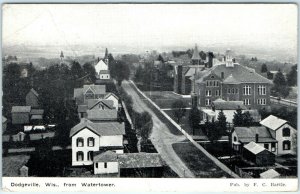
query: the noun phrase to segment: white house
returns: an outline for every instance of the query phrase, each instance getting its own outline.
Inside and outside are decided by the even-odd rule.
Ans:
[[[118,154],[112,151],[106,151],[104,152],[94,152],[94,157],[93,159],[94,163],[93,168],[94,166],[94,174],[104,174],[119,173],[119,167]]]
[[[288,154],[295,154],[295,152],[293,148],[297,146],[296,139],[297,132],[296,129],[289,124],[288,121],[284,120],[272,115],[271,115],[260,122],[261,125],[264,126],[269,129],[270,133],[274,139],[275,138],[278,142],[278,153],[279,155]]]
[[[82,119],[80,123],[73,127],[70,132],[70,136],[72,139],[72,166],[93,165],[93,152],[101,150],[109,150],[113,151],[117,153],[123,153],[123,135],[125,135],[125,127],[124,123],[116,122],[100,122],[94,123],[87,119]]]
[[[109,80],[110,78],[110,71],[108,70],[100,70],[99,75],[99,79],[104,80]]]
[[[116,108],[118,108],[119,102],[119,98],[113,93],[108,93],[104,98],[104,99],[113,101],[113,106]]]
[[[96,73],[99,75],[101,70],[102,72],[103,70],[107,71],[108,69],[108,65],[102,60],[100,60],[95,66]]]

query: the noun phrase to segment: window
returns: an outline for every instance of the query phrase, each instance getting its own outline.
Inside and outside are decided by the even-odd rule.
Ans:
[[[211,96],[211,90],[206,90],[206,96]]]
[[[107,163],[105,161],[104,166],[104,168],[107,168]]]
[[[284,128],[282,132],[282,136],[285,137],[290,137],[290,128]]]
[[[216,81],[213,81],[213,85],[215,88],[216,84]]]
[[[234,137],[234,142],[238,141],[237,140],[237,137],[235,135]]]
[[[258,88],[258,94],[261,95],[266,95],[266,86],[262,85],[259,85]]]
[[[213,81],[210,81],[210,82],[209,86],[213,86]]]
[[[260,105],[266,105],[266,99],[257,99],[257,104]]]
[[[93,160],[93,151],[89,151],[88,154],[88,160],[91,161]]]
[[[79,137],[78,139],[77,137],[77,147],[83,147],[84,146],[84,142],[83,138]]]
[[[216,90],[215,93],[216,96],[220,96],[220,90]]]
[[[275,143],[271,143],[271,151],[274,152],[276,151],[276,144]]]
[[[236,95],[238,93],[238,89],[236,87],[235,91]]]
[[[244,99],[243,103],[244,101],[244,105],[250,105],[250,99]]]
[[[76,157],[77,155],[77,161],[83,161],[84,159],[84,155],[82,151],[78,151],[80,152],[77,152]]]
[[[86,92],[85,94],[85,98],[88,99],[94,99],[94,95],[93,91],[89,88]]]
[[[96,167],[97,169],[98,167],[98,163],[95,163]]]
[[[251,95],[251,87],[248,85],[247,85],[243,87],[243,94],[246,95]]]
[[[284,141],[283,142],[283,150],[290,150],[291,148],[291,142],[288,140]]]
[[[236,93],[235,92],[234,88],[232,88],[231,91],[232,94]]]
[[[94,141],[95,141],[93,137],[89,137],[88,140],[88,145],[89,147],[93,147],[94,145]]]
[[[205,105],[208,106],[212,103],[211,102],[210,99],[205,99]]]
[[[207,79],[206,84],[206,86],[209,86],[209,81]]]
[[[269,144],[264,144],[264,148],[268,150],[269,150]]]
[[[229,95],[231,92],[231,91],[228,87],[227,92]]]
[[[218,88],[219,84],[219,81],[216,81],[216,85]]]

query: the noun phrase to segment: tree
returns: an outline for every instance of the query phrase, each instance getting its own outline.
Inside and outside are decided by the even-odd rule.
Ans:
[[[219,128],[219,130],[224,131],[222,132],[226,132],[227,127],[227,123],[226,119],[227,119],[224,113],[223,114],[223,110],[221,110],[218,115],[218,119],[217,117],[218,121],[217,124]]]
[[[237,112],[234,112],[233,122],[234,126],[242,126],[243,124],[243,117],[242,108],[241,110],[240,108],[235,111]]]
[[[218,125],[213,121],[211,122],[206,122],[204,126],[208,139],[213,143],[214,143],[222,136],[222,132],[218,129],[220,128],[216,126]]]
[[[268,72],[268,69],[266,64],[264,64],[266,63],[262,64],[261,69],[261,73],[265,73]]]
[[[153,124],[152,120],[147,123],[145,124],[144,125],[141,129],[140,135],[141,134],[142,141],[146,142],[150,136],[152,132]]]
[[[197,107],[193,107],[190,112],[189,117],[189,124],[193,131],[192,132],[193,136],[194,134],[194,130],[198,128],[199,128],[199,124],[201,120],[201,114],[198,108]]]
[[[88,74],[92,81],[95,82],[96,80],[96,73],[95,68],[92,64],[91,66],[91,63],[85,63],[83,66],[83,72],[84,70],[85,74]]]
[[[71,74],[73,77],[73,79],[77,79],[83,76],[83,70],[81,66],[77,61],[73,61],[72,65],[71,66]]]
[[[117,80],[119,86],[121,86],[123,80],[128,80],[130,75],[130,72],[129,65],[123,61],[119,60],[114,60],[111,65],[111,76],[115,79]]]
[[[253,125],[254,123],[254,119],[253,119],[248,111],[247,110],[244,114],[243,112],[243,126],[244,126],[248,127]]]
[[[272,89],[271,90],[272,95],[280,97],[284,97],[284,98],[288,96],[289,94],[290,89],[287,85],[287,82],[284,75],[283,74],[280,69],[279,69],[275,76],[274,80],[273,81],[274,85]]]
[[[142,67],[140,66],[138,66],[135,73],[134,78],[135,81],[138,82],[142,81],[144,77],[144,72]]]
[[[162,62],[163,64],[164,62],[164,58],[159,54],[158,58],[157,59],[157,60]]]
[[[288,73],[287,78],[287,84],[290,86],[296,86],[297,84],[297,64],[291,67],[291,71]]]
[[[186,105],[183,101],[179,99],[180,100],[176,100],[174,103],[173,101],[172,108],[174,112],[173,113],[176,119],[177,119],[177,123],[180,123],[181,118],[185,115],[186,111]]]

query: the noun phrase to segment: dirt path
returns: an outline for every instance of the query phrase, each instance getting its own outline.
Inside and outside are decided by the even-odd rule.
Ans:
[[[143,101],[140,97],[132,87],[128,81],[123,81],[122,84],[123,88],[127,91],[128,94],[132,96],[133,103],[133,107],[137,112],[141,112],[145,111],[149,112],[152,116],[154,125],[152,133],[150,138],[158,152],[165,161],[170,167],[174,171],[181,177],[195,177],[193,173],[191,172],[177,155],[173,149],[171,144],[175,143],[180,142],[186,139],[184,135],[174,135],[170,133],[168,128],[156,115]]]

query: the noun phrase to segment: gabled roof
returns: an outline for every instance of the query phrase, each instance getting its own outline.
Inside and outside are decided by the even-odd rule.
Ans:
[[[232,74],[226,78],[223,82],[223,83],[228,84],[239,84],[240,82],[233,77]]]
[[[256,155],[257,154],[267,149],[265,149],[265,148],[259,145],[252,141],[252,142],[249,143],[244,146],[244,149],[246,149]]]
[[[83,94],[86,93],[87,90],[90,89],[96,94],[106,94],[106,86],[104,85],[95,85],[91,84],[93,85],[84,85],[83,88]]]
[[[7,118],[3,116],[2,117],[2,123],[5,123],[7,120]]]
[[[113,162],[118,161],[118,157],[116,153],[112,151],[109,150],[109,151],[102,152],[102,151],[93,152],[93,162]]]
[[[106,99],[110,97],[111,96],[115,97],[118,101],[119,100],[118,96],[117,96],[113,93],[107,93],[104,97],[104,99]]]
[[[31,106],[14,106],[13,105],[12,110],[11,112],[14,113],[30,113],[31,110]]]
[[[159,167],[163,167],[164,165],[164,163],[161,157],[158,153],[145,153],[142,152],[138,153],[130,153],[122,154],[118,156],[120,167],[121,168],[144,168]]]
[[[97,99],[95,100],[88,100],[88,108],[91,109],[95,107],[96,106],[101,103],[102,104],[108,108],[109,109],[114,109],[113,105],[113,101],[112,100],[102,99]]]
[[[70,131],[70,138],[78,132],[85,128],[87,128],[91,130],[95,133],[100,136],[108,136],[121,135],[125,135],[125,127],[124,123],[116,122],[104,122],[94,123],[87,119],[82,119],[80,123],[73,127]]]
[[[234,127],[234,131],[235,131],[240,142],[244,143],[248,143],[252,141],[255,141],[256,135],[257,133],[258,135],[258,142],[277,142],[277,140],[273,138],[271,134],[267,128],[262,126],[256,126],[254,127]]]
[[[260,174],[260,177],[263,178],[276,178],[280,176],[280,175],[277,171],[273,169],[270,169]]]
[[[239,109],[246,110],[247,108],[243,103],[243,101],[213,101],[213,104],[216,110],[235,110]]]
[[[195,82],[198,83],[202,83],[204,78],[208,76],[212,73],[213,73],[220,77],[221,77],[222,72],[224,75],[224,80],[231,75],[234,79],[235,80],[230,80],[228,81],[233,81],[241,83],[261,83],[272,84],[272,81],[269,80],[261,75],[257,73],[252,69],[244,66],[237,63],[235,63],[232,67],[226,67],[225,63],[217,66],[214,66],[210,69],[202,76]]]
[[[260,124],[268,128],[273,130],[277,130],[280,127],[286,123],[287,123],[287,121],[279,118],[275,116],[271,115],[269,116],[260,122]]]
[[[103,110],[99,109],[94,109],[92,110],[87,110],[87,118],[90,120],[94,121],[109,120],[117,120],[118,116],[118,111],[115,109],[107,109]]]
[[[29,92],[32,92],[37,98],[39,95],[32,87],[31,89]]]
[[[100,70],[99,74],[110,74],[110,71],[108,70]]]

